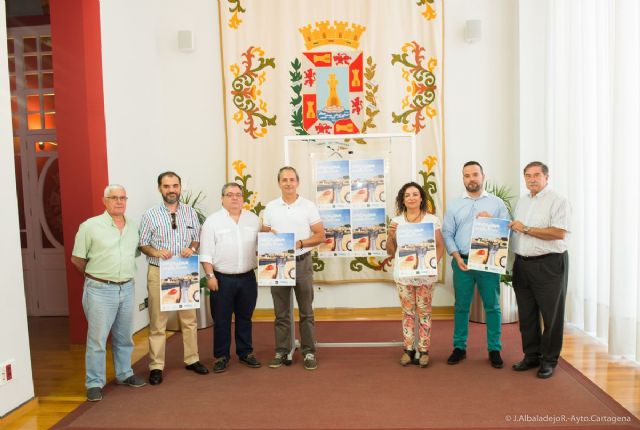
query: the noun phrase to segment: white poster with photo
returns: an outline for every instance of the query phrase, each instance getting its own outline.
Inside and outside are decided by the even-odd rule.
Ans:
[[[159,265],[160,275],[160,311],[170,311],[192,309],[200,308],[200,291],[199,258],[196,254],[188,258],[176,257],[166,260],[160,259]]]
[[[263,286],[283,285],[284,286],[294,286],[296,282],[295,239],[294,233],[272,233],[258,233],[258,285]]]
[[[399,257],[396,264],[399,264],[399,275],[402,279],[404,277],[427,276],[437,276],[437,261],[435,237],[435,229],[433,223],[418,223],[416,224],[399,224],[397,228],[396,237],[398,248]]]
[[[351,213],[349,208],[343,209],[334,209],[318,210],[322,219],[325,232],[325,242],[319,245],[318,250],[318,255],[320,258],[327,257],[339,257],[351,255],[352,236],[351,227]]]
[[[473,224],[470,247],[468,262],[467,264],[470,269],[496,273],[505,274],[507,265],[508,255],[508,248],[510,233],[509,226],[510,220],[494,218],[476,218]]]
[[[325,208],[333,208],[348,207],[350,203],[350,197],[349,160],[342,159],[340,160],[322,160],[316,161],[315,170],[316,203],[320,209]]]
[[[351,210],[352,236],[352,256],[386,256],[386,243],[387,237],[385,212],[385,208],[362,208]]]
[[[369,160],[350,160],[350,167],[351,189],[351,203],[353,207],[384,207],[386,202],[385,191],[384,159],[371,159]]]

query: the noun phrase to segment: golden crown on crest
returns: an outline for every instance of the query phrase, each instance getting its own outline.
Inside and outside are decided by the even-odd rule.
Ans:
[[[298,29],[302,34],[305,41],[306,49],[311,49],[315,47],[326,45],[339,45],[348,46],[357,49],[359,45],[359,40],[366,27],[358,24],[341,21],[335,21],[331,27],[330,21],[320,21],[315,23],[315,29],[312,29],[312,24]]]

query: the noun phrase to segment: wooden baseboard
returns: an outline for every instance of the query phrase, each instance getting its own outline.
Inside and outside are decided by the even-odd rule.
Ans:
[[[0,428],[5,426],[37,408],[38,406],[38,399],[34,397],[11,411],[6,415],[0,418]]]
[[[316,321],[340,321],[369,320],[400,320],[402,316],[402,312],[400,307],[386,307],[384,308],[318,308],[314,309],[314,313]],[[443,306],[441,307],[433,307],[432,312],[432,319],[436,320],[449,319],[453,319],[454,309],[452,306]],[[274,317],[273,309],[269,308],[267,309],[255,309],[253,316],[253,321],[272,321]],[[298,310],[294,309],[295,317],[298,318]]]

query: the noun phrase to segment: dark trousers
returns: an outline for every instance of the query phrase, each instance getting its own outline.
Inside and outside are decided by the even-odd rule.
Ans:
[[[303,259],[296,262],[296,286],[271,286],[271,292],[274,304],[275,320],[275,336],[276,352],[284,354],[289,352],[292,348],[291,341],[291,289],[293,288],[298,306],[300,322],[299,321],[300,333],[301,351],[303,355],[315,352],[315,323],[313,307],[314,292],[313,287],[313,279],[312,258],[309,254]]]
[[[519,310],[519,324],[522,340],[522,346],[526,359],[540,359],[544,362],[552,365],[556,365],[562,348],[563,337],[565,302],[568,278],[568,252],[547,255],[541,258],[527,259],[523,257],[517,256],[513,268],[513,285]],[[543,330],[540,323],[540,315],[544,326]]]
[[[257,285],[254,270],[244,274],[234,275],[228,275],[218,272],[214,272],[219,288],[217,292],[212,292],[210,296],[211,312],[214,322],[214,344],[213,353],[215,358],[225,357],[230,359],[231,331],[232,315],[235,314],[235,334],[236,354],[241,358],[253,352],[252,341],[252,316],[257,302]]]

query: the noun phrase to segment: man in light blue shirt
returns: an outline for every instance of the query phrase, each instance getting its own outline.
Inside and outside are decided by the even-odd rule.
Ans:
[[[486,192],[484,188],[484,175],[482,167],[478,162],[470,161],[463,165],[463,181],[466,191],[465,195],[449,204],[444,217],[442,233],[447,250],[452,257],[453,282],[455,295],[454,318],[453,351],[448,360],[448,364],[457,364],[466,357],[469,313],[475,286],[476,284],[486,313],[487,341],[491,365],[496,368],[503,368],[503,361],[500,355],[501,347],[501,314],[499,298],[500,274],[468,269],[467,264],[474,218],[485,217],[511,219],[503,201],[499,198]]]

